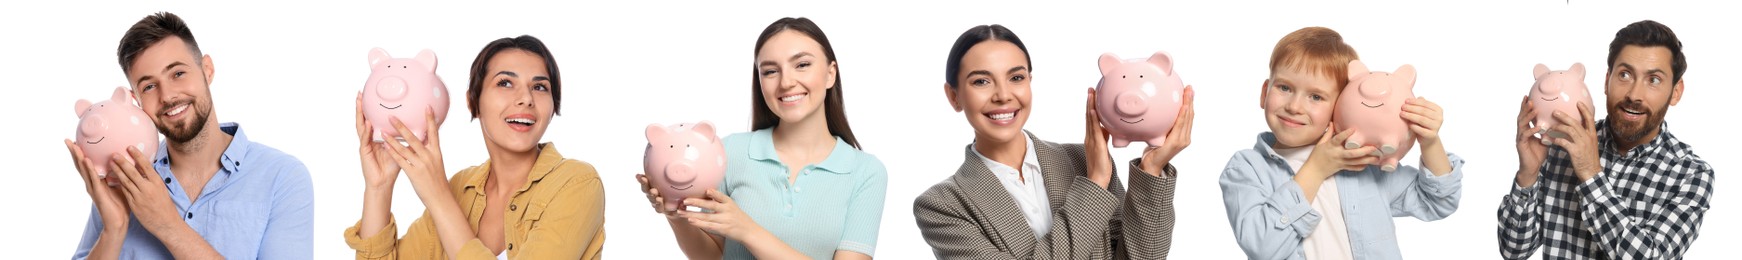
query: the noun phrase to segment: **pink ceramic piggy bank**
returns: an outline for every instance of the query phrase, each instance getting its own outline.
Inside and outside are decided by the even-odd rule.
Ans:
[[[373,141],[382,142],[385,136],[392,136],[394,129],[389,117],[400,119],[417,138],[422,139],[430,126],[439,126],[445,118],[448,111],[450,102],[447,89],[435,72],[437,61],[435,54],[429,50],[423,50],[414,58],[393,58],[382,48],[374,48],[369,55],[369,62],[373,70],[363,89],[363,111],[366,118],[373,127]],[[426,109],[433,110],[435,122],[425,122]]]
[[[148,158],[154,158],[159,146],[158,132],[151,120],[143,110],[134,104],[134,100],[125,88],[116,87],[110,100],[93,103],[83,99],[76,101],[74,109],[81,119],[76,131],[75,141],[84,154],[94,165],[96,174],[103,177],[111,185],[117,184],[115,178],[109,175],[112,156],[118,153],[125,154],[127,147],[136,147]]]
[[[695,124],[679,124],[672,126],[653,124],[646,127],[646,136],[649,142],[644,159],[644,170],[652,186],[658,189],[668,207],[680,208],[683,199],[704,197],[707,190],[717,188],[723,178],[726,169],[724,148],[711,123],[703,121]]]
[[[1345,148],[1351,149],[1366,146],[1376,146],[1375,155],[1381,158],[1375,164],[1388,172],[1396,170],[1399,161],[1411,148],[1415,140],[1408,127],[1408,123],[1402,119],[1402,108],[1406,100],[1414,97],[1412,89],[1416,78],[1416,72],[1412,65],[1403,65],[1392,73],[1369,71],[1365,65],[1358,60],[1350,62],[1348,69],[1350,84],[1341,91],[1336,106],[1334,120],[1338,133],[1352,129],[1356,131],[1345,142]]]
[[[1534,121],[1535,126],[1540,129],[1548,129],[1557,125],[1557,121],[1552,118],[1552,113],[1558,111],[1575,116],[1579,115],[1578,108],[1581,104],[1591,104],[1592,99],[1584,82],[1585,68],[1581,63],[1574,63],[1570,69],[1563,71],[1551,71],[1546,65],[1538,64],[1533,68],[1536,81],[1529,95],[1531,103],[1536,113]],[[1545,131],[1545,136],[1556,138],[1566,138],[1567,134],[1556,131]],[[1550,138],[1541,139],[1545,145],[1550,143]]]
[[[1157,52],[1145,60],[1122,60],[1110,53],[1101,55],[1099,62],[1102,78],[1097,87],[1096,109],[1103,125],[1110,134],[1112,147],[1126,147],[1132,141],[1142,141],[1152,147],[1161,145],[1172,128],[1181,108],[1184,85],[1180,77],[1175,73],[1172,59],[1166,52]]]

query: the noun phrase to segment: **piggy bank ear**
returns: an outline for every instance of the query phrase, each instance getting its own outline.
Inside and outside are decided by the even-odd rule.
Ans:
[[[649,124],[645,130],[646,137],[649,141],[658,140],[664,140],[668,133],[667,129],[663,126],[659,124]]]
[[[1405,65],[1400,66],[1396,71],[1391,74],[1398,76],[1405,80],[1409,84],[1406,86],[1412,88],[1416,80],[1417,73],[1413,66],[1408,64],[1403,64]]]
[[[696,132],[704,134],[711,143],[718,141],[718,137],[715,131],[714,125],[708,121],[701,121],[695,125],[692,129]]]
[[[1580,63],[1574,63],[1571,68],[1567,71],[1572,74],[1582,82],[1586,74],[1585,67]]]
[[[1174,75],[1174,70],[1173,61],[1168,53],[1160,51],[1158,51],[1145,61],[1158,67],[1166,75]]]
[[[1547,75],[1547,73],[1551,72],[1549,68],[1544,64],[1540,63],[1535,66],[1533,70],[1533,74],[1534,78],[1540,80],[1542,77]]]
[[[1100,56],[1099,61],[1099,68],[1102,74],[1102,76],[1106,76],[1110,75],[1114,68],[1115,68],[1123,62],[1114,54],[1112,53],[1105,53]]]
[[[126,89],[121,87],[116,87],[113,92],[110,100],[115,103],[122,103],[131,104],[133,103],[129,93]]]
[[[387,60],[393,58],[383,49],[378,47],[372,49],[369,54],[368,60],[371,68],[382,65],[380,64]]]
[[[87,100],[81,99],[75,102],[75,112],[74,110],[76,116],[80,116],[93,104]]]
[[[424,49],[418,53],[418,54],[415,58],[415,60],[422,64],[433,74],[437,66],[437,59],[435,54],[432,50]]]
[[[1363,63],[1358,60],[1351,60],[1347,67],[1348,79],[1352,81],[1368,75],[1370,71]]]

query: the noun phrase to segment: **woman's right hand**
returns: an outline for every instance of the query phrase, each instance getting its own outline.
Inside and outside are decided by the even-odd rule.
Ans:
[[[379,143],[374,142],[372,125],[365,118],[363,108],[362,93],[359,92],[356,101],[356,129],[359,142],[359,152],[362,170],[366,184],[366,189],[373,189],[391,191],[400,169],[398,165],[394,163],[387,153],[380,151],[385,148]]]
[[[669,207],[666,204],[658,189],[652,186],[646,174],[637,174],[636,178],[640,185],[641,189],[655,212],[666,216],[667,220],[678,220],[679,218],[676,214],[677,208]]]

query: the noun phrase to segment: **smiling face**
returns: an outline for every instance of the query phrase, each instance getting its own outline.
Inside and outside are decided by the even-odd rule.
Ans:
[[[486,65],[487,76],[479,96],[477,117],[480,122],[487,144],[515,152],[531,151],[541,139],[548,126],[554,110],[554,103],[549,73],[543,59],[539,55],[520,49],[506,49],[490,58]]]
[[[1672,82],[1672,55],[1670,49],[1663,47],[1645,47],[1629,45],[1622,48],[1607,74],[1605,87],[1606,95],[1607,120],[1614,138],[1622,143],[1633,144],[1643,143],[1655,137],[1659,131],[1669,106],[1678,103],[1683,86],[1681,81]]]
[[[1271,79],[1265,82],[1261,104],[1264,110],[1265,120],[1271,131],[1275,134],[1277,141],[1276,146],[1285,148],[1300,147],[1313,144],[1324,134],[1329,126],[1341,88],[1334,79],[1323,73],[1309,71],[1296,66],[1283,66],[1274,72]]]
[[[963,86],[946,86],[946,93],[953,108],[963,113],[975,131],[977,141],[981,140],[1001,143],[1020,142],[1023,137],[1022,130],[1030,114],[1031,95],[1029,65],[1027,55],[1016,45],[1008,41],[998,40],[989,40],[973,45],[963,55],[956,78]]]
[[[127,72],[127,76],[143,109],[150,117],[159,131],[172,142],[185,142],[191,140],[211,124],[212,110],[209,87],[213,72],[213,65],[210,56],[195,56],[187,45],[178,37],[167,37],[142,51]]]
[[[782,125],[789,125],[808,120],[820,120],[829,89],[835,85],[836,65],[824,53],[821,45],[812,38],[794,30],[787,30],[771,36],[757,52],[756,63],[761,94],[766,106],[779,118]]]

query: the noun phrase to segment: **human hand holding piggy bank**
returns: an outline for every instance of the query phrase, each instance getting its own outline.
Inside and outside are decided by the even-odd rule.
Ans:
[[[1534,126],[1539,129],[1544,129],[1544,137],[1561,138],[1567,138],[1566,133],[1550,130],[1559,123],[1551,117],[1556,110],[1571,115],[1579,115],[1578,106],[1591,104],[1592,99],[1584,82],[1585,74],[1585,67],[1580,63],[1574,63],[1570,69],[1562,71],[1551,71],[1545,64],[1537,64],[1534,69],[1534,73],[1536,81],[1529,94],[1532,106],[1535,112]],[[1549,138],[1542,138],[1543,145],[1548,145],[1552,143]]]
[[[74,109],[80,120],[76,130],[75,143],[87,158],[93,163],[95,174],[102,177],[110,185],[118,184],[115,177],[108,175],[113,155],[119,153],[125,153],[128,147],[136,147],[148,158],[154,158],[159,146],[158,131],[151,120],[143,110],[134,103],[135,101],[125,88],[117,87],[109,100],[93,103],[83,99],[76,101]]]
[[[723,145],[715,133],[714,126],[709,122],[703,121],[695,124],[678,124],[670,127],[657,124],[652,124],[646,127],[646,136],[649,143],[644,158],[644,170],[652,187],[658,189],[665,202],[664,208],[680,208],[683,199],[705,197],[706,190],[717,188],[725,174],[725,155]]]
[[[393,58],[382,48],[373,48],[369,55],[369,62],[373,70],[363,89],[364,115],[373,128],[373,141],[382,142],[395,130],[389,118],[397,118],[420,140],[424,139],[428,127],[440,125],[444,120],[449,109],[450,100],[445,85],[434,73],[437,66],[436,54],[429,50],[423,50],[414,58]],[[426,122],[426,109],[434,113],[435,122]]]
[[[1345,148],[1352,149],[1364,146],[1378,146],[1374,155],[1381,158],[1373,165],[1380,165],[1382,170],[1389,172],[1396,169],[1399,161],[1413,146],[1415,139],[1408,127],[1408,123],[1402,119],[1402,108],[1406,100],[1413,98],[1413,88],[1416,77],[1416,72],[1412,65],[1403,65],[1391,73],[1370,71],[1361,61],[1354,60],[1348,66],[1350,84],[1343,89],[1337,101],[1334,121],[1338,132],[1356,130],[1345,142]]]
[[[1122,60],[1112,53],[1102,54],[1098,63],[1103,76],[1096,89],[1096,109],[1103,125],[1109,132],[1112,147],[1126,147],[1132,141],[1142,141],[1151,147],[1161,146],[1172,128],[1182,106],[1182,97],[1185,86],[1175,72],[1171,58],[1166,52],[1156,52],[1146,60]]]

